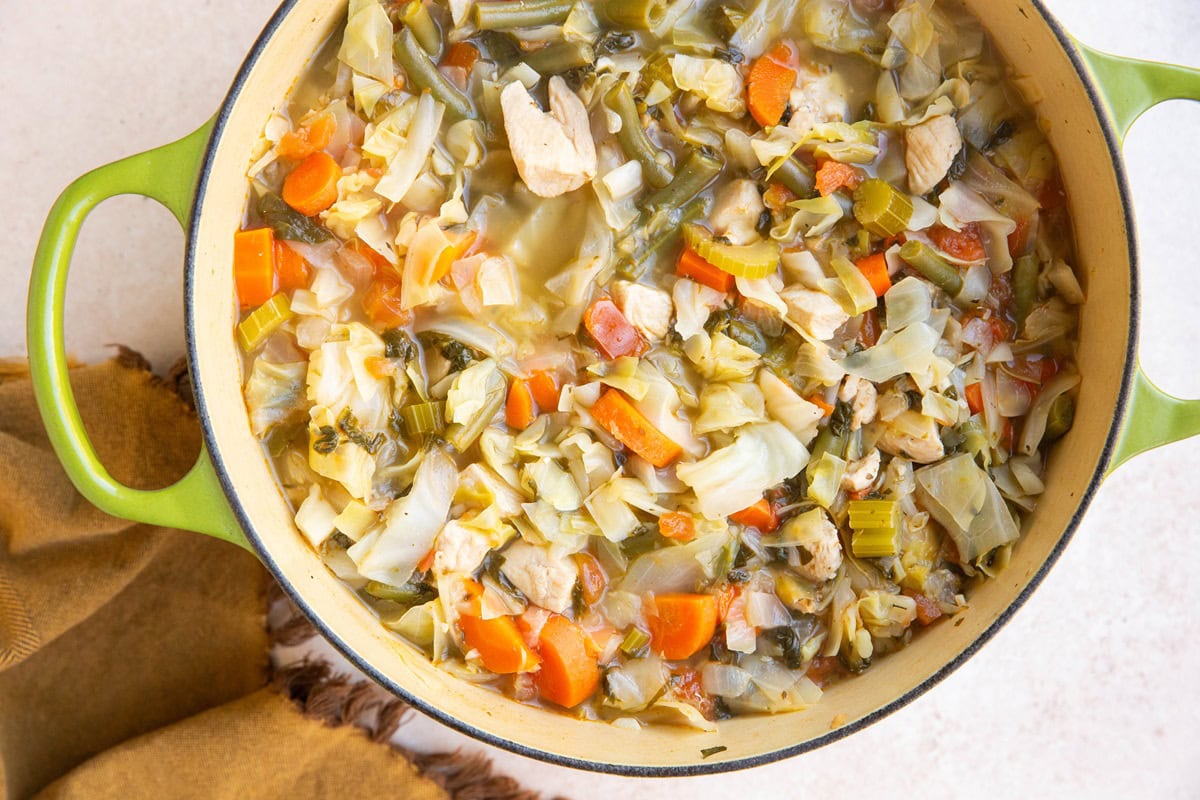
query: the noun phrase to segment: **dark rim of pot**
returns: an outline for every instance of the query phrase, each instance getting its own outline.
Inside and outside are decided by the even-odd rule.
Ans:
[[[1105,477],[1126,413],[1134,371],[1139,328],[1140,289],[1133,207],[1119,142],[1106,106],[1071,37],[1038,0],[1029,1],[1052,31],[1071,62],[1096,111],[1115,172],[1126,224],[1127,249],[1130,255],[1130,322],[1121,384],[1112,424],[1105,439],[1104,449],[1073,516],[1052,551],[1016,598],[968,647],[916,687],[864,717],[795,746],[743,758],[679,766],[638,766],[569,757],[520,744],[474,727],[409,693],[350,648],[306,601],[302,593],[285,580],[279,580],[286,593],[334,647],[365,674],[425,714],[468,736],[520,755],[566,767],[634,777],[667,777],[709,775],[760,766],[805,753],[842,739],[895,712],[933,688],[987,643],[1028,599],[1060,557]],[[256,553],[276,578],[280,577],[278,566],[261,540],[225,467],[225,459],[210,425],[204,384],[197,373],[197,344],[194,322],[196,244],[199,216],[216,150],[234,104],[266,46],[299,0],[285,0],[269,21],[240,68],[216,118],[197,183],[188,230],[185,267],[185,321],[190,373],[205,444],[230,506]]]

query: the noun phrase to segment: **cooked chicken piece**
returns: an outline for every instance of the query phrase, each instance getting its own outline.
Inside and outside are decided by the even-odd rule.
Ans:
[[[475,571],[491,548],[487,539],[478,532],[463,525],[457,520],[451,520],[443,528],[436,538],[433,569],[436,574],[453,573],[468,574]]]
[[[505,86],[501,94],[501,104],[507,138],[519,175],[533,193],[543,197],[554,197],[579,188],[595,176],[597,169],[597,156],[591,133],[586,107],[559,76],[550,78],[548,86],[550,112],[542,112],[521,83],[514,81]]]
[[[862,458],[849,463],[842,479],[841,488],[851,492],[863,492],[875,483],[879,473],[881,461],[881,457],[878,449],[872,449],[867,455]]]
[[[838,398],[843,402],[851,403],[852,413],[851,428],[856,431],[876,418],[878,393],[873,383],[853,375],[848,375],[839,392]]]
[[[844,121],[848,113],[847,95],[840,77],[832,73],[822,74],[814,70],[801,70],[796,86],[792,90],[788,101],[792,114],[787,126],[799,134],[808,134],[817,124],[838,121]]]
[[[910,404],[907,396],[898,386],[893,385],[877,398],[877,419],[883,422],[889,422],[908,409]]]
[[[945,453],[943,444],[940,438],[937,422],[933,419],[911,410],[906,410],[884,425],[877,445],[881,450],[890,454],[904,456],[918,463],[932,463],[944,457]]]
[[[751,243],[761,238],[756,229],[759,218],[765,208],[756,183],[748,179],[737,179],[727,184],[717,193],[708,219],[715,235],[726,237],[733,245],[743,245]]]
[[[666,292],[657,288],[627,281],[616,281],[610,287],[612,298],[629,322],[647,339],[652,342],[660,341],[669,333],[674,307],[671,296]]]
[[[571,606],[573,589],[577,579],[577,572],[571,562],[564,557],[555,559],[548,549],[518,541],[504,551],[503,573],[533,604],[557,613],[566,613]]]
[[[963,145],[961,134],[953,117],[946,115],[940,115],[908,129],[906,136],[907,151],[906,156],[910,191],[917,195],[924,195],[931,191],[946,175]]]
[[[810,290],[798,285],[785,288],[779,295],[788,306],[788,317],[806,330],[817,340],[826,341],[832,338],[837,330],[849,320],[849,316],[838,302],[823,292]]]
[[[814,533],[806,531],[800,548],[800,565],[791,562],[797,574],[816,582],[824,582],[834,577],[842,563],[843,555],[837,528],[824,514]],[[797,517],[790,524],[801,518]]]

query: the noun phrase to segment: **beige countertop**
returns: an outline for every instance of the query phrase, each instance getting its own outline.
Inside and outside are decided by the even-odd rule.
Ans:
[[[554,767],[484,747],[421,716],[406,724],[397,737],[418,749],[483,748],[501,769],[536,788],[577,798],[876,797],[1200,797],[1200,640],[1191,629],[1200,576],[1192,548],[1200,545],[1200,440],[1153,452],[1120,469],[1106,484],[1058,565],[1024,608],[982,651],[930,693],[863,732],[804,756],[753,770],[699,779],[642,780],[592,775]],[[246,51],[276,5],[274,0],[202,0],[181,6],[140,0],[1,2],[0,7],[0,172],[5,190],[0,200],[5,246],[0,261],[0,356],[23,354],[25,284],[40,227],[55,196],[67,182],[96,165],[173,140],[197,127],[215,111]],[[1193,246],[1200,238],[1196,153],[1200,140],[1200,104],[1173,103],[1151,111],[1130,135],[1125,151],[1139,220],[1143,260],[1143,365],[1164,388],[1185,396],[1200,396],[1200,358],[1191,329],[1200,282]],[[92,360],[106,356],[106,343],[120,341],[141,350],[162,368],[182,353],[182,235],[168,213],[143,198],[119,198],[97,209],[83,230],[72,274],[68,303],[68,343],[73,353]],[[1200,4],[1195,0],[1044,0],[1072,33],[1093,46],[1124,54],[1196,65],[1200,38]]]

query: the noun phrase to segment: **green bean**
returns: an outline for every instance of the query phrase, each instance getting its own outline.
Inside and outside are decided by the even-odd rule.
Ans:
[[[476,5],[476,23],[481,30],[504,30],[562,23],[568,16],[573,4],[572,0],[501,0],[489,2],[481,2]]]
[[[669,0],[610,0],[604,5],[603,13],[615,26],[637,30],[649,30],[663,22],[670,5]]]
[[[695,198],[683,207],[669,212],[657,220],[651,220],[638,234],[648,234],[640,246],[635,246],[634,251],[619,261],[616,267],[617,274],[624,279],[635,280],[644,274],[651,260],[659,253],[675,244],[682,235],[683,225],[707,215],[710,205],[709,197],[701,196]]]
[[[720,157],[712,151],[701,149],[690,151],[681,161],[671,182],[648,197],[643,206],[652,213],[665,208],[682,208],[703,191],[720,173],[724,165]]]
[[[423,49],[434,59],[439,57],[442,47],[442,36],[436,24],[422,0],[411,0],[403,8],[401,18],[405,26],[412,30],[415,37]]]
[[[406,605],[417,605],[436,597],[436,593],[429,584],[408,582],[401,586],[394,586],[375,581],[369,581],[364,588],[365,592],[373,597]]]
[[[910,240],[904,244],[899,253],[901,259],[952,297],[957,296],[962,289],[963,281],[958,269],[949,263],[924,243],[916,240]]]
[[[1037,299],[1037,286],[1039,270],[1038,262],[1035,255],[1030,254],[1018,258],[1014,265],[1012,277],[1013,285],[1013,309],[1018,328],[1022,328]]]
[[[638,161],[642,167],[643,176],[648,184],[657,189],[661,189],[669,184],[673,178],[672,171],[659,159],[661,155],[665,161],[667,156],[657,149],[646,135],[641,119],[628,86],[624,81],[619,81],[604,97],[604,104],[621,118],[621,128],[617,134],[618,141],[627,156]]]
[[[794,158],[789,157],[785,159],[776,167],[769,180],[779,183],[800,197],[808,197],[813,193],[815,186],[814,176],[809,169]]]
[[[474,119],[476,114],[470,100],[441,73],[425,51],[418,43],[412,30],[406,27],[396,35],[394,43],[394,55],[404,70],[410,82],[418,88],[429,90],[434,98],[445,105],[450,114],[459,119]]]
[[[576,68],[593,65],[596,56],[591,45],[583,42],[559,42],[542,48],[527,55],[524,60],[527,65],[543,76],[556,75]]]
[[[1075,403],[1070,394],[1061,394],[1052,404],[1049,410],[1045,431],[1043,436],[1042,443],[1047,444],[1058,440],[1068,432],[1073,424],[1075,413]]]

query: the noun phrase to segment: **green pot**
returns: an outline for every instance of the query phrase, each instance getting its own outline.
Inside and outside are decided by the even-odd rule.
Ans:
[[[1010,63],[1042,95],[1035,103],[1059,159],[1075,225],[1082,282],[1090,299],[1082,311],[1079,365],[1083,378],[1074,428],[1049,457],[1047,491],[1004,572],[976,589],[967,611],[874,666],[869,676],[835,685],[818,706],[803,712],[728,720],[713,734],[669,727],[629,731],[519,704],[442,672],[386,631],[356,597],[325,569],[298,531],[250,426],[241,393],[241,366],[233,335],[236,318],[232,272],[232,234],[240,224],[248,189],[244,174],[267,113],[284,97],[312,54],[344,16],[344,5],[315,0],[287,0],[253,47],[215,119],[178,142],[100,168],[71,183],[50,212],[35,260],[28,304],[28,346],[37,400],[54,448],[78,490],[107,514],[209,534],[254,551],[332,644],[374,679],[422,710],[465,733],[515,752],[572,767],[625,774],[660,776],[711,773],[756,765],[803,752],[847,735],[909,702],[951,672],[991,637],[1039,584],[1065,546],[1106,475],[1126,460],[1146,450],[1200,433],[1200,402],[1176,399],[1158,390],[1137,366],[1139,275],[1131,206],[1119,146],[1130,125],[1149,107],[1172,98],[1200,99],[1200,71],[1103,55],[1072,40],[1036,1],[968,0]],[[119,194],[145,194],[169,208],[186,231],[185,296],[188,355],[206,447],[194,467],[177,485],[158,491],[131,490],[111,478],[90,445],[69,384],[63,333],[63,303],[70,260],[82,221],[99,202]],[[727,749],[705,760],[700,750],[719,745]]]

